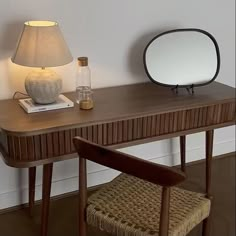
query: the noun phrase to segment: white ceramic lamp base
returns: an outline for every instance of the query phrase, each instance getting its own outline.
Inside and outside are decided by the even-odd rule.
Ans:
[[[51,70],[47,69],[42,69],[40,70],[33,70],[27,77],[25,81],[25,88],[28,94],[33,100],[35,102],[41,104],[49,104],[55,102],[59,95],[60,95],[62,88],[62,80],[59,75],[55,72]]]

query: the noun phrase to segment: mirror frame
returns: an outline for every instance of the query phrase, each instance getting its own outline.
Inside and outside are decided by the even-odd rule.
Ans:
[[[181,29],[177,29],[166,31],[157,35],[149,42],[145,48],[143,55],[143,60],[145,71],[151,81],[154,83],[162,86],[176,88],[176,87],[180,88],[184,88],[204,86],[211,83],[215,80],[219,73],[220,69],[220,62],[221,64],[220,56],[220,52],[218,44],[215,38],[208,32],[204,30],[195,28],[185,28]],[[217,65],[215,74],[213,78],[208,81],[204,83],[197,84],[181,85],[176,85],[164,84],[157,81],[152,78],[148,71],[147,65],[146,62],[146,54],[149,47],[152,43],[154,41],[158,38],[164,35],[179,32],[183,32],[186,31],[193,31],[198,32],[204,34],[209,37],[212,41],[215,47],[216,51],[217,61]]]

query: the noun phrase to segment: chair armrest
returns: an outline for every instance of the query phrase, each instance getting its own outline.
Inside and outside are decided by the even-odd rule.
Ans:
[[[86,140],[80,137],[74,137],[73,140],[76,150],[80,158],[83,158],[94,162],[108,167],[134,176],[148,181],[165,187],[169,187],[174,186],[185,180],[186,176],[183,172],[164,166],[147,161],[143,160],[139,158],[110,149],[96,144]]]

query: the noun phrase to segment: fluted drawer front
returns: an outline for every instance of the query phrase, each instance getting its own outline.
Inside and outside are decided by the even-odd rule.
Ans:
[[[163,135],[188,130],[229,122],[235,120],[235,103],[225,103],[216,105],[192,109],[173,112],[162,114],[158,114],[125,120],[121,120],[97,125],[93,125],[86,127],[75,128],[51,133],[26,137],[8,136],[8,150],[10,158],[16,160],[29,161],[40,160],[72,153],[76,152],[75,151],[72,141],[72,137],[79,136],[99,144],[108,145],[118,144],[141,139]]]

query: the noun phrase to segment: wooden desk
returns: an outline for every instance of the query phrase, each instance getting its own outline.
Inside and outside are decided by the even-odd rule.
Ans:
[[[1,144],[1,150],[5,163],[10,166],[19,168],[24,167],[29,167],[29,187],[30,191],[29,198],[30,206],[33,207],[34,195],[35,166],[44,165],[43,178],[43,190],[42,235],[46,235],[52,170],[52,162],[69,159],[74,157],[75,150],[72,143],[73,136],[80,136],[99,144],[118,147],[157,140],[181,136],[181,148],[182,160],[184,160],[185,152],[185,135],[203,131],[207,131],[206,147],[207,167],[207,176],[210,177],[210,161],[212,156],[213,130],[217,128],[235,124],[235,89],[216,82],[214,82],[208,86],[196,88],[194,95],[188,94],[186,90],[180,90],[180,94],[175,94],[168,88],[158,86],[152,83],[147,83],[100,89],[96,90],[94,94],[95,106],[93,110],[87,111],[80,110],[77,104],[74,108],[31,114],[26,114],[19,106],[16,100],[4,100],[0,101],[0,127],[2,131]],[[75,102],[74,93],[66,93],[65,95]],[[207,179],[207,187],[210,192],[210,178]]]

